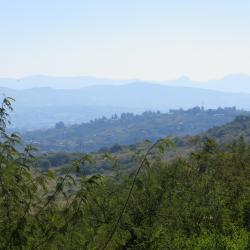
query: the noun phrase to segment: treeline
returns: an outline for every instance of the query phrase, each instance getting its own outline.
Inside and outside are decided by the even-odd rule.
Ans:
[[[179,136],[186,135],[192,135],[204,132],[211,127],[225,124],[233,120],[237,115],[249,115],[249,112],[232,108],[222,108],[205,110],[199,107],[187,110],[172,110],[168,113],[154,112],[147,111],[140,115],[135,115],[131,113],[124,113],[119,116],[115,115],[108,119],[105,117],[78,125],[67,126],[62,122],[58,122],[55,127],[47,130],[39,130],[27,133],[23,136],[26,142],[34,145],[44,152],[53,151],[76,152],[87,152],[96,151],[102,148],[105,150],[111,147],[115,144],[126,145],[134,144],[146,139],[154,141],[172,134]]]
[[[36,167],[37,161],[32,153],[32,149],[29,145],[20,151],[20,138],[14,134],[10,135],[6,134],[6,127],[10,105],[9,99],[5,99],[0,112],[0,232],[0,249],[141,249],[200,249],[214,249],[218,250],[231,249],[250,249],[250,145],[241,138],[229,145],[220,146],[213,139],[209,138],[201,142],[197,140],[196,150],[187,157],[179,156],[169,162],[165,157],[167,151],[174,146],[170,139],[163,139],[153,144],[148,141],[148,151],[138,155],[135,165],[135,171],[125,175],[119,172],[119,162],[109,154],[105,154],[105,160],[109,161],[114,169],[113,175],[107,176],[94,175],[90,176],[70,174],[73,172],[80,173],[81,168],[88,164],[96,164],[89,155],[84,155],[80,160],[75,160],[63,174],[58,175],[50,170],[41,172]]]

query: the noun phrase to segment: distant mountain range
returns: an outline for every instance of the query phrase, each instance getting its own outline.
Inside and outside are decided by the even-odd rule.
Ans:
[[[53,126],[56,122],[61,121],[67,123],[76,123],[85,122],[91,119],[97,118],[103,115],[110,116],[115,113],[129,112],[138,113],[148,110],[154,111],[159,110],[165,112],[171,109],[182,108],[187,109],[196,106],[203,106],[206,108],[229,107],[236,106],[237,108],[250,110],[250,94],[231,93],[187,87],[175,87],[156,84],[151,84],[138,82],[134,83],[116,86],[112,85],[89,86],[81,89],[72,89],[68,90],[64,89],[40,88],[36,88],[24,90],[15,90],[7,88],[1,88],[0,92],[17,99],[14,107],[16,111],[13,117],[14,126],[20,128],[31,128],[48,127]]]
[[[18,79],[8,78],[0,78],[0,87],[6,87],[16,89],[26,89],[40,87],[48,87],[60,89],[68,89],[83,88],[87,86],[100,85],[119,85],[126,84],[134,82],[143,82],[138,80],[133,79],[123,80],[119,80],[100,78],[93,77],[89,76],[69,77],[60,77],[39,75],[37,76],[30,76]],[[246,93],[250,93],[250,75],[244,74],[231,74],[233,75],[228,75],[221,79],[217,80],[203,81],[192,81],[187,76],[183,76],[176,80],[172,80],[159,82],[155,81],[146,81],[149,83],[156,83],[171,86],[178,86],[209,89],[219,91],[239,93],[241,92]]]
[[[203,81],[205,82],[197,81],[193,81],[188,78],[188,77],[184,76],[174,81],[165,81],[164,84],[171,86],[183,86],[187,87],[200,88],[214,90],[227,92],[240,93],[250,93],[250,75],[244,74],[231,74],[233,75],[228,75],[221,79],[217,80]]]
[[[200,88],[201,83],[196,83],[184,77],[176,81],[169,81],[164,84],[135,81],[133,82],[119,81],[91,78],[67,78],[35,77],[27,78],[20,80],[19,84],[24,83],[21,87],[30,87],[48,85],[62,88],[41,87],[22,89],[14,89],[18,81],[0,79],[0,85],[9,87],[0,87],[0,93],[15,98],[16,102],[14,106],[15,112],[13,116],[13,127],[25,129],[30,129],[45,128],[53,126],[56,122],[61,121],[69,124],[85,122],[103,116],[109,117],[114,114],[120,114],[124,112],[141,113],[148,110],[166,112],[172,109],[176,109],[180,108],[187,109],[197,106],[202,106],[206,108],[231,107],[234,106],[239,109],[250,110],[250,77],[246,75],[229,76],[222,80],[208,83],[203,83],[203,88]],[[210,88],[227,89],[229,92],[208,89],[210,85]],[[70,81],[72,82],[71,89],[64,88]],[[242,93],[236,93],[236,88],[241,89]],[[245,91],[243,94],[243,86],[245,86]],[[78,88],[83,85],[86,87]],[[38,86],[39,81],[42,83]]]
[[[228,107],[235,106],[238,108],[250,109],[250,94],[240,93],[233,93],[202,89],[198,88],[165,86],[166,85],[144,83],[140,82],[134,82],[134,83],[116,86],[114,85],[108,85],[90,86],[80,89],[68,89],[36,88],[24,90],[16,90],[5,88],[0,88],[0,92],[12,97],[15,98],[18,107],[42,107],[83,106],[92,106],[103,107],[105,106],[149,110],[166,110],[174,108],[191,108],[195,106],[203,106],[207,108]]]
[[[39,88],[46,87],[60,89],[74,89],[83,88],[88,86],[99,85],[117,85],[130,83],[136,80],[129,79],[131,80],[115,80],[111,79],[99,78],[89,76],[63,77],[50,76],[40,75],[35,76],[30,76],[18,79],[8,78],[0,78],[0,87],[5,87],[15,89],[22,89]]]

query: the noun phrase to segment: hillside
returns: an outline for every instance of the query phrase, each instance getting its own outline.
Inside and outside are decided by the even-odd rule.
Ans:
[[[51,151],[80,152],[85,152],[96,151],[102,148],[107,148],[111,147],[115,144],[126,145],[134,144],[147,139],[153,141],[171,135],[179,136],[200,134],[212,127],[221,125],[232,121],[237,115],[249,115],[250,112],[234,109],[236,108],[214,109],[207,110],[198,107],[188,110],[173,110],[169,113],[151,112],[145,112],[141,115],[134,115],[129,113],[125,113],[120,116],[114,116],[109,119],[105,118],[98,119],[87,123],[83,123],[78,125],[66,126],[62,123],[57,123],[55,127],[50,129],[32,131],[24,134],[25,141],[38,147],[42,152]]]
[[[207,137],[215,139],[220,145],[230,144],[239,139],[241,135],[248,144],[250,141],[250,117],[246,116],[237,116],[233,121],[220,126],[216,126],[203,133],[197,134],[197,136],[185,135],[187,136],[174,136],[171,140],[175,143],[175,147],[165,152],[163,158],[168,161],[177,157],[175,156],[181,156],[186,157],[193,151],[197,150]],[[116,159],[119,164],[118,170],[128,172],[136,166],[137,162],[136,156],[146,152],[150,145],[150,142],[146,141],[141,141],[137,143],[129,145],[119,145],[117,144],[108,148],[103,148],[96,152],[91,153],[91,155],[95,161],[94,166],[87,164],[82,168],[82,174],[86,174],[88,175],[97,173],[106,175],[115,173],[111,161],[104,160],[103,156],[107,153],[115,159]],[[40,166],[43,170],[51,168],[58,168],[60,171],[64,168],[69,166],[71,162],[84,156],[84,153],[56,152],[42,154],[39,158]]]
[[[207,135],[217,138],[221,143],[228,143],[233,142],[231,141],[238,138],[241,136],[245,138],[245,140],[250,141],[250,117],[244,116],[237,116],[235,120],[225,125],[212,128],[207,131]]]

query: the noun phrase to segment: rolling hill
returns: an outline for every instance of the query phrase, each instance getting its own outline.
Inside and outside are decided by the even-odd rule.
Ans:
[[[212,128],[207,131],[207,135],[214,137],[222,143],[229,143],[238,138],[241,136],[247,141],[250,142],[250,117],[248,116],[238,116],[231,122],[221,126],[217,126]]]
[[[24,134],[24,138],[27,143],[33,144],[39,148],[42,152],[53,151],[78,152],[87,152],[96,151],[102,148],[109,148],[115,144],[126,145],[134,144],[147,139],[154,141],[158,139],[163,138],[169,135],[181,136],[188,135],[193,135],[203,133],[209,128],[227,123],[233,120],[236,116],[243,115],[250,115],[250,112],[234,109],[236,108],[214,109],[207,110],[197,107],[189,110],[172,110],[168,113],[152,112],[145,112],[141,115],[136,115],[129,113],[124,113],[120,116],[114,116],[109,119],[105,118],[98,119],[87,123],[78,124],[67,126],[63,123],[57,123],[55,127],[50,129],[30,131]]]
[[[223,125],[211,128],[206,131],[196,135],[174,136],[173,140],[176,146],[175,148],[170,149],[165,152],[163,157],[168,161],[176,158],[177,155],[187,157],[192,152],[194,152],[201,147],[203,141],[205,141],[207,137],[213,137],[224,149],[226,144],[230,144],[238,140],[242,135],[248,144],[250,141],[250,116],[242,115],[238,116],[232,121]],[[118,161],[120,171],[130,171],[136,164],[136,157],[141,154],[145,153],[150,146],[149,142],[145,140],[142,140],[138,142],[130,145],[120,145],[116,144],[111,147],[103,148],[96,152],[92,152],[91,155],[95,161],[94,167],[90,164],[85,165],[82,170],[84,174],[93,174],[97,173],[108,174],[112,174],[114,170],[112,165],[112,161],[105,159],[104,155],[107,153],[112,157]],[[62,169],[70,165],[73,160],[80,159],[86,153],[80,152],[47,152],[39,155],[39,161],[41,169],[55,168]],[[161,137],[165,139],[165,136]]]

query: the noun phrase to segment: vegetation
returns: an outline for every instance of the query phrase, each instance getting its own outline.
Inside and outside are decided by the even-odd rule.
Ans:
[[[210,129],[204,133],[198,134],[200,135],[177,137],[172,136],[172,139],[176,146],[174,149],[168,150],[165,155],[165,159],[171,160],[180,155],[182,156],[186,156],[196,149],[196,145],[198,141],[203,142],[209,137],[216,139],[219,144],[221,145],[232,142],[241,136],[248,142],[250,142],[250,118],[247,116],[237,116],[234,121],[224,125],[215,127]],[[107,161],[103,160],[103,155],[107,152],[119,161],[120,169],[125,172],[132,169],[136,166],[136,159],[135,155],[141,154],[146,152],[148,145],[148,140],[135,144],[127,145],[120,145],[116,144],[109,148],[102,148],[96,152],[92,152],[91,155],[95,160],[95,165],[90,168],[87,163],[81,173],[89,175],[99,173],[107,175],[113,173],[113,168]],[[52,152],[48,153],[45,153],[39,156],[39,166],[44,170],[50,168],[55,168],[60,169],[69,167],[72,161],[82,157],[86,154],[82,153],[56,152]]]
[[[141,115],[136,115],[129,113],[124,113],[119,116],[115,115],[108,119],[104,117],[90,122],[78,125],[66,126],[61,122],[57,123],[54,128],[46,130],[38,130],[24,134],[24,138],[27,143],[32,144],[44,152],[53,151],[76,152],[87,152],[96,151],[100,149],[106,149],[111,147],[115,144],[126,145],[134,144],[146,140],[154,141],[172,134],[177,136],[192,135],[204,132],[211,127],[221,125],[229,122],[239,115],[249,115],[249,112],[235,109],[235,108],[223,108],[205,110],[202,108],[197,107],[187,110],[172,110],[168,113],[152,112],[145,112]]]
[[[240,136],[244,136],[245,140],[250,141],[250,117],[246,116],[237,116],[235,120],[229,123],[222,126],[218,126],[208,130],[207,133],[210,136],[215,137],[222,143],[226,143],[230,142]]]
[[[105,153],[105,158],[114,168],[113,176],[99,176],[71,175],[72,170],[79,173],[81,168],[88,164],[96,164],[89,155],[84,155],[80,160],[75,160],[63,174],[58,175],[50,170],[41,172],[36,168],[37,160],[32,154],[33,149],[29,146],[24,147],[20,145],[20,139],[16,134],[8,135],[6,131],[6,126],[8,119],[8,109],[11,108],[9,99],[5,99],[0,110],[0,133],[1,137],[0,154],[0,249],[178,249],[214,249],[218,250],[231,249],[250,249],[250,145],[241,138],[229,145],[220,146],[212,138],[206,138],[204,142],[197,140],[196,150],[187,157],[178,156],[170,161],[166,160],[166,153],[173,145],[169,139],[161,139],[154,144],[147,142],[148,150],[137,156],[138,163],[135,167],[136,171],[125,174],[119,172],[120,165],[113,156]]]

